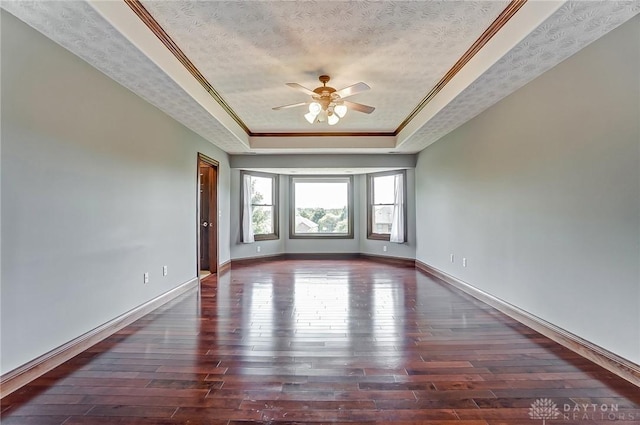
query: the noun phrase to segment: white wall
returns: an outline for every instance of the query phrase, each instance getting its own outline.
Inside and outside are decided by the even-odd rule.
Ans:
[[[640,363],[640,81],[640,17],[636,17],[551,70],[419,154],[416,171],[417,259],[447,273],[636,363]],[[468,268],[461,267],[461,257],[468,257]],[[456,254],[455,264],[449,262],[449,253]]]
[[[1,373],[5,373],[196,277],[196,235],[197,151],[219,161],[219,202],[221,211],[219,259],[222,263],[230,259],[229,236],[229,195],[230,171],[226,154],[73,55],[2,10],[1,14],[2,106],[1,211],[2,215],[1,328]],[[143,272],[150,272],[150,283],[143,285]],[[168,265],[168,277],[162,277],[162,265]]]

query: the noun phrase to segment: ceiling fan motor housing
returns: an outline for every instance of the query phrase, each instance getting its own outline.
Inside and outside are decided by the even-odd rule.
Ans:
[[[313,90],[318,96],[314,96],[314,100],[318,102],[321,106],[322,110],[326,111],[330,107],[332,102],[339,100],[340,96],[336,94],[334,95],[332,94],[336,92],[336,89],[325,85],[330,81],[330,77],[327,75],[322,75],[318,77],[320,81],[323,85],[322,87],[318,87]]]

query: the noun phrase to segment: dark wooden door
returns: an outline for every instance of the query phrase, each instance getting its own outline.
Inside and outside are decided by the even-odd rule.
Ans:
[[[202,165],[199,167],[200,173],[200,270],[210,270],[210,256],[209,252],[210,240],[210,198],[209,194],[211,189],[211,167],[207,165]]]
[[[217,167],[213,163],[200,158],[199,161],[199,191],[200,196],[199,203],[200,207],[199,218],[199,226],[200,232],[199,236],[200,244],[199,250],[200,254],[200,270],[207,270],[213,273],[217,273],[217,265],[218,261],[217,256],[218,227],[217,190]]]

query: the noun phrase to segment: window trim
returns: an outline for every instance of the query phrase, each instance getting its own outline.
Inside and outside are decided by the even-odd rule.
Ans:
[[[354,239],[354,217],[355,213],[354,208],[354,180],[353,175],[291,175],[289,182],[289,204],[290,208],[289,212],[289,239]],[[295,182],[298,180],[319,181],[326,180],[324,181],[332,180],[347,181],[348,223],[348,232],[341,234],[319,233],[299,234],[295,232]]]
[[[374,186],[374,178],[379,177],[383,177],[393,175],[402,175],[403,181],[403,198],[405,207],[403,213],[405,225],[404,228],[404,240],[407,241],[407,206],[407,183],[406,170],[402,169],[403,170],[395,170],[376,173],[367,174],[367,186],[366,190],[367,212],[367,239],[373,240],[390,241],[390,234],[377,233],[373,231],[373,202],[374,198],[373,194]],[[395,205],[393,204],[375,204],[378,205]]]
[[[279,175],[275,174],[245,170],[241,170],[240,175],[241,189],[246,174],[254,177],[271,178],[272,180],[272,204],[260,204],[260,206],[273,206],[273,233],[265,234],[254,234],[254,241],[276,240],[279,239]],[[240,190],[240,223],[243,223],[244,190]],[[242,224],[241,226],[241,234],[242,232]]]

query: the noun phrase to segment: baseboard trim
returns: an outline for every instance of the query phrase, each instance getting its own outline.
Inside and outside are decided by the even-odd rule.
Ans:
[[[248,257],[231,260],[231,267],[244,266],[252,265],[266,262],[282,260],[346,260],[360,258],[360,253],[279,253],[281,254],[276,254],[252,257]]]
[[[415,260],[416,268],[422,272],[431,275],[485,303],[565,347],[587,359],[603,367],[613,373],[639,387],[640,387],[640,366],[553,324],[475,287],[442,271],[420,261]]]
[[[296,260],[351,260],[356,259],[360,257],[360,253],[288,253],[283,255],[285,259]]]
[[[0,399],[8,395],[84,351],[161,306],[192,289],[198,288],[198,278],[194,278],[127,312],[43,355],[5,374],[0,377]]]
[[[406,267],[415,267],[415,261],[409,258],[385,256],[373,254],[357,253],[284,253],[255,257],[248,257],[231,260],[231,267],[238,266],[243,266],[278,260],[342,260],[365,259],[388,264]]]
[[[234,267],[251,265],[265,262],[270,261],[282,260],[286,258],[284,254],[272,254],[274,255],[269,255],[254,257],[249,257],[234,259],[230,260],[230,268],[233,269]]]
[[[415,260],[413,259],[401,257],[395,257],[372,254],[361,253],[359,258],[361,258],[381,263],[410,268],[415,268]]]
[[[221,275],[227,272],[231,269],[231,260],[227,260],[227,261],[220,264],[218,268],[218,275]]]

